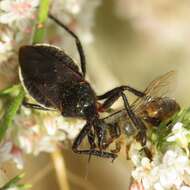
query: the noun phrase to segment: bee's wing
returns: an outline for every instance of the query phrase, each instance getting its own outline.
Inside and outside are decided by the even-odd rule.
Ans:
[[[151,82],[149,84],[145,90],[144,93],[147,95],[143,98],[137,98],[132,104],[132,109],[137,112],[138,112],[137,110],[146,103],[146,102],[155,97],[161,97],[167,94],[171,89],[175,80],[176,74],[176,72],[172,70],[168,72],[163,75],[160,76]]]
[[[151,82],[150,83],[146,89],[144,90],[146,91],[144,91],[147,96],[158,97],[163,97],[161,96],[165,95],[171,90],[173,81],[175,81],[176,73],[176,72],[172,70],[157,78]]]

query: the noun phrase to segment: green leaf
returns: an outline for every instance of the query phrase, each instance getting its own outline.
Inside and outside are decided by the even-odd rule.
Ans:
[[[13,93],[18,91],[20,87],[20,86],[18,83],[17,85],[13,85],[0,91],[0,97],[3,96],[5,96]]]
[[[2,187],[1,186],[0,190],[4,190],[8,189],[12,187],[16,187],[21,190],[27,189],[31,188],[31,185],[29,184],[17,184],[24,176],[26,174],[23,173],[21,174],[20,174],[16,176],[13,178]]]
[[[23,99],[25,95],[24,89],[20,86],[20,88],[19,92],[17,96],[12,98],[12,102],[11,100],[10,104],[6,110],[3,119],[0,124],[0,140],[1,142],[8,128],[11,127],[11,126],[13,119],[17,112],[19,108],[22,103]]]

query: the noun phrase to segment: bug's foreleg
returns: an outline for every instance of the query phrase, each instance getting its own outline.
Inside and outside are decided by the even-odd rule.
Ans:
[[[88,135],[92,127],[93,126],[89,123],[87,123],[83,128],[79,134],[76,138],[73,144],[72,148],[73,152],[80,154],[92,155],[100,157],[109,158],[115,159],[118,156],[112,153],[96,150],[92,149],[88,149],[84,150],[79,149],[79,147],[81,144],[83,140],[86,136],[87,135]]]
[[[98,98],[100,100],[108,98],[111,96],[118,94],[121,92],[126,91],[128,91],[135,95],[139,97],[141,97],[145,96],[144,92],[142,92],[136,89],[126,85],[125,85],[118,87],[114,88],[111,90],[107,92],[102,95],[99,95]]]
[[[95,139],[95,135],[92,131],[92,129],[88,134],[88,141],[90,145],[91,150],[92,149],[95,149],[96,148]]]
[[[117,87],[103,94],[104,95],[97,96],[99,101],[100,100],[106,99],[103,103],[99,109],[101,110],[99,111],[105,111],[113,105],[119,98],[120,96],[121,98],[121,92],[126,91],[128,91],[139,97],[144,97],[145,95],[144,93],[129,86],[119,86],[121,87]]]

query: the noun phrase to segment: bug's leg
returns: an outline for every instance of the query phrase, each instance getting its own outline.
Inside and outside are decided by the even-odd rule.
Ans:
[[[79,134],[76,138],[73,144],[72,148],[73,152],[80,154],[84,154],[97,156],[99,157],[110,158],[114,159],[118,156],[112,153],[96,150],[87,150],[89,149],[85,150],[80,150],[79,147],[85,137],[90,131],[92,127],[93,126],[89,123],[87,123],[83,128]]]
[[[146,134],[146,128],[144,124],[140,118],[136,116],[130,108],[130,106],[127,99],[126,95],[122,92],[121,91],[121,95],[123,99],[125,108],[129,116],[129,117],[133,123],[139,130],[139,132],[137,136],[138,139],[136,140],[139,140],[143,148],[143,150],[147,156],[147,157],[151,159],[152,157],[152,155],[150,151],[146,146],[147,137]]]
[[[140,131],[139,135],[139,139],[142,145],[144,146],[146,143],[146,128],[144,124],[140,118],[136,116],[132,110],[131,109],[128,101],[126,95],[122,92],[121,91],[121,95],[123,99],[125,108],[129,117],[132,122]]]
[[[103,103],[99,109],[101,110],[99,111],[104,111],[111,107],[112,106],[114,102],[116,102],[119,97],[121,96],[121,92],[126,91],[128,91],[139,97],[144,97],[145,95],[144,93],[133,88],[128,86],[119,86],[121,87],[117,87],[109,91],[102,95],[98,96],[97,96],[99,101],[100,100],[106,99],[104,103]]]
[[[50,18],[61,27],[65,29],[75,40],[76,45],[79,53],[80,59],[81,69],[84,77],[85,77],[86,71],[86,60],[84,52],[81,41],[80,40],[77,35],[73,32],[64,24],[59,20],[53,16],[54,15],[49,14],[49,18]]]
[[[104,103],[103,103],[101,108],[99,108],[104,110],[108,109],[120,96],[122,96],[124,103],[125,108],[129,117],[132,122],[140,131],[139,136],[139,140],[140,140],[142,145],[145,145],[146,143],[146,128],[144,124],[134,113],[131,108],[129,104],[126,95],[122,92],[126,90],[127,90],[131,92],[137,96],[142,97],[146,96],[145,95],[144,93],[137,90],[128,86],[122,86],[113,89],[102,95],[97,98],[102,99],[108,98],[107,99]]]
[[[90,149],[95,149],[96,148],[95,139],[95,135],[91,130],[88,134],[88,141],[90,145]]]
[[[55,111],[47,108],[42,107],[41,105],[29,103],[25,101],[23,101],[22,105],[26,107],[27,108],[36,109],[46,111]]]
[[[90,145],[90,150],[94,150],[96,148],[95,139],[95,135],[92,130],[88,133],[88,141]],[[91,156],[91,154],[89,154],[89,157],[88,162],[90,162]]]
[[[97,96],[99,100],[105,99],[110,97],[111,96],[115,95],[116,94],[117,94],[122,91],[128,91],[139,97],[141,97],[145,96],[144,92],[142,92],[133,88],[129,86],[123,85],[124,86],[117,87],[107,92],[102,95]]]

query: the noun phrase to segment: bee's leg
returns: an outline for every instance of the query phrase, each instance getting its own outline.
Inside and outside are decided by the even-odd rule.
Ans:
[[[84,77],[85,77],[86,71],[86,60],[83,48],[81,43],[80,40],[77,35],[73,32],[64,24],[59,20],[53,16],[54,15],[49,14],[49,18],[50,18],[61,27],[65,29],[75,40],[76,45],[79,53],[80,59],[81,69]]]
[[[100,100],[106,99],[104,103],[103,103],[99,109],[101,110],[99,111],[104,111],[111,107],[117,100],[121,95],[121,92],[126,91],[126,90],[130,92],[139,97],[144,97],[145,95],[144,93],[131,87],[127,86],[119,86],[121,87],[117,87],[109,91],[102,95],[98,96],[97,96],[99,101]]]
[[[115,124],[107,124],[109,125],[108,129],[110,137],[106,140],[106,144],[104,144],[104,149],[105,149],[116,139],[121,135],[121,131],[119,126],[118,128]]]
[[[120,152],[121,148],[121,142],[119,141],[118,140],[115,144],[115,149],[111,150],[111,152],[116,154]]]
[[[49,109],[41,106],[41,105],[30,103],[29,103],[25,101],[23,101],[22,105],[26,107],[27,108],[36,109],[46,111],[55,111],[50,109]]]
[[[88,135],[92,127],[93,126],[89,123],[87,123],[80,132],[79,134],[76,138],[73,144],[72,148],[73,152],[80,154],[94,155],[95,156],[107,158],[112,158],[113,160],[118,156],[116,155],[115,154],[103,151],[87,149],[85,150],[80,150],[79,147],[86,135]]]

